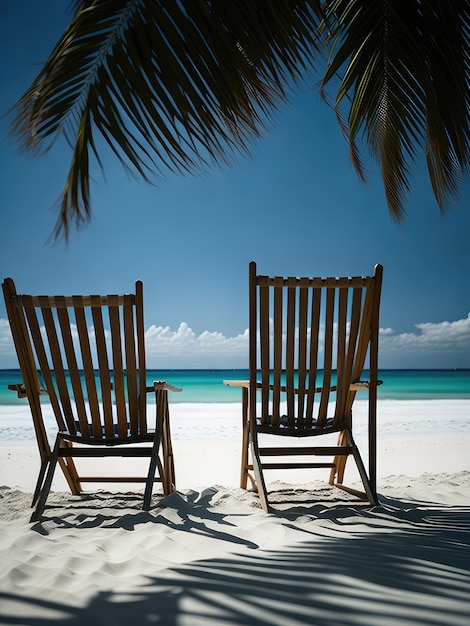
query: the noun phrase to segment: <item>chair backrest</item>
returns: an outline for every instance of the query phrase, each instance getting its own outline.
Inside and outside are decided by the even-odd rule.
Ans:
[[[259,391],[250,394],[250,414],[253,426],[261,420],[261,426],[282,426],[293,434],[313,429],[340,430],[350,418],[354,397],[357,391],[350,385],[359,381],[366,363],[369,370],[369,386],[377,386],[377,358],[382,265],[375,265],[373,276],[363,277],[324,278],[272,277],[257,275],[256,264],[252,261],[249,268],[250,344],[250,389]]]
[[[143,305],[143,287],[140,281],[136,282],[134,294],[123,295],[57,296],[37,296],[17,294],[13,280],[7,277],[3,284],[6,306],[26,392],[33,415],[39,444],[45,436],[39,396],[47,392],[60,430],[90,442],[132,440],[146,433],[146,392]]]

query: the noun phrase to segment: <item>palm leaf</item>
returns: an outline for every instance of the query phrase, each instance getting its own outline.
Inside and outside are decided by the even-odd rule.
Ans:
[[[350,145],[351,157],[360,175],[364,177],[358,142],[364,142],[381,167],[387,201],[392,214],[399,220],[404,217],[404,204],[410,189],[410,173],[418,154],[424,151],[435,197],[442,211],[458,194],[459,184],[469,169],[470,148],[469,135],[469,50],[470,14],[468,0],[409,0],[405,3],[399,0],[376,3],[369,0],[337,0],[325,3],[330,24],[336,23],[330,36],[331,54],[328,67],[322,82],[323,94],[327,95],[326,86],[340,79],[334,105]]]
[[[149,180],[154,176],[162,177],[169,171],[184,173],[198,171],[211,164],[230,163],[237,152],[248,152],[252,138],[262,134],[275,108],[286,99],[289,89],[302,78],[302,70],[310,61],[318,42],[317,29],[321,16],[319,3],[279,0],[275,3],[237,0],[85,0],[73,2],[74,16],[35,81],[17,104],[12,131],[23,149],[39,154],[48,149],[59,135],[65,135],[73,149],[71,165],[60,203],[60,212],[55,235],[68,234],[71,222],[78,226],[89,219],[91,210],[89,184],[90,150],[100,161],[95,144],[95,135],[101,135],[130,174]]]
[[[333,104],[341,127],[349,143],[351,160],[362,179],[366,180],[363,155],[364,145],[381,167],[388,207],[397,220],[403,219],[414,161],[424,152],[435,197],[442,211],[457,196],[462,178],[469,173],[469,35],[470,13],[467,0],[388,0],[379,3],[368,0],[336,0],[312,2],[241,0],[74,0],[74,17],[32,86],[18,102],[12,131],[24,149],[37,153],[47,150],[60,135],[65,135],[74,153],[61,199],[56,234],[68,234],[71,222],[80,225],[90,218],[89,164],[91,151],[102,168],[97,139],[101,136],[130,173],[147,181],[170,172],[193,173],[213,164],[231,163],[237,152],[249,152],[253,138],[261,136],[277,106],[288,98],[290,88],[307,76],[310,65],[321,62],[322,38],[326,36],[331,55],[320,87],[326,99],[327,88],[338,85]]]

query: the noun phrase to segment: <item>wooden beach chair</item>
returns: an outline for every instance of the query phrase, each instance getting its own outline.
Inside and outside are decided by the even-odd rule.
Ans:
[[[373,276],[364,277],[320,278],[272,277],[257,275],[256,263],[250,262],[249,270],[249,381],[223,381],[242,388],[243,429],[241,475],[241,487],[246,489],[249,478],[259,495],[263,510],[269,511],[268,495],[263,472],[272,469],[330,468],[329,483],[376,504],[376,413],[378,353],[379,309],[383,266],[375,265]],[[353,403],[359,390],[367,392],[368,406],[368,472],[353,436]],[[365,491],[353,489],[343,484],[346,462],[350,455],[354,458]],[[299,445],[303,438],[316,437],[337,433],[334,444],[310,446]],[[279,435],[280,446],[262,445],[266,435]],[[363,371],[368,362],[368,372],[367,381]]]
[[[43,512],[58,462],[73,494],[80,494],[84,482],[145,482],[143,509],[149,509],[154,481],[161,482],[165,495],[175,490],[175,477],[169,421],[168,391],[182,391],[164,382],[156,382],[150,387],[146,382],[143,306],[143,285],[139,280],[135,285],[135,295],[43,296],[18,295],[12,278],[6,278],[3,283],[5,302],[23,382],[9,387],[17,391],[19,396],[28,398],[40,453],[41,465],[32,503],[33,511],[31,522],[39,519]],[[80,457],[146,457],[150,459],[146,476],[118,476],[121,467],[113,463],[110,476],[86,476],[79,474],[75,460]],[[52,451],[46,433],[41,396],[47,396],[56,419],[58,430]],[[155,393],[155,421],[147,420],[147,395],[150,391]]]

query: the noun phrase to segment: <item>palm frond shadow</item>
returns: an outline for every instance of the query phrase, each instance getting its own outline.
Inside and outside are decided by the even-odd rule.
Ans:
[[[61,624],[100,623],[100,616],[115,624],[159,622],[171,626],[178,624],[226,626],[241,624],[248,626],[271,626],[275,624],[355,625],[380,622],[386,614],[389,625],[400,624],[427,626],[432,624],[461,625],[469,622],[468,586],[470,582],[470,507],[445,505],[395,499],[381,496],[379,506],[367,508],[346,503],[328,507],[318,503],[276,512],[274,516],[281,525],[288,527],[297,519],[296,529],[302,530],[299,541],[278,549],[252,550],[196,561],[165,569],[125,595],[110,591],[99,591],[85,607],[68,606],[64,603],[20,598],[7,593],[0,597],[5,602],[33,603],[38,616],[29,620],[30,626],[42,626],[52,623],[40,617],[42,610],[55,611],[61,615]],[[182,532],[209,533],[238,543],[232,514],[207,510],[207,501],[199,505],[189,497],[179,513]],[[226,531],[222,535],[208,528],[216,522],[224,524]],[[18,624],[17,617],[5,614],[4,624]],[[157,515],[153,518],[156,523],[169,523]]]

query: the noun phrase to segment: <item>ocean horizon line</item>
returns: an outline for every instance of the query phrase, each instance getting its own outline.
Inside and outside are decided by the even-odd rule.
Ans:
[[[426,369],[379,369],[379,379],[384,383],[379,386],[378,399],[400,399],[404,400],[423,399],[470,399],[470,369],[465,368],[441,369],[430,368]],[[249,376],[248,368],[149,368],[147,370],[147,381],[150,386],[154,380],[163,380],[175,386],[183,389],[183,393],[171,394],[171,403],[232,403],[241,401],[240,389],[222,384],[224,380],[247,380]],[[20,368],[2,368],[0,372],[0,406],[23,404],[28,401],[24,399],[18,399],[16,393],[8,389],[8,385],[21,383],[22,379]],[[367,391],[358,391],[358,398],[367,398]],[[367,379],[367,370],[363,370],[363,377]],[[320,380],[322,373],[319,369],[318,373]],[[47,403],[45,396],[42,401]],[[149,402],[153,401],[149,395]]]

